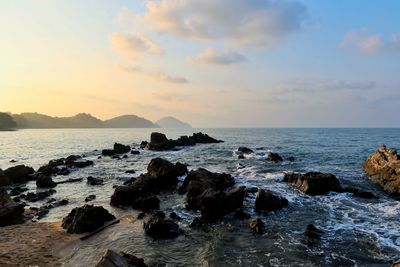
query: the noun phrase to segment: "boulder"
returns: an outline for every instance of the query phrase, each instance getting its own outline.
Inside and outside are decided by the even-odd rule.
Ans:
[[[21,197],[22,198],[23,198],[27,201],[32,202],[36,202],[44,199],[50,196],[55,193],[56,193],[56,190],[52,189],[49,190],[36,193],[31,192],[27,193],[25,197],[22,197],[22,194]]]
[[[131,151],[131,147],[129,145],[125,145],[117,143],[115,143],[114,146],[114,150],[116,154],[123,154],[127,153]]]
[[[341,190],[344,192],[350,193],[355,196],[358,197],[367,199],[371,199],[378,198],[372,192],[366,191],[358,188],[350,187],[345,187]]]
[[[144,227],[145,233],[155,239],[170,239],[175,238],[180,235],[182,231],[177,224],[173,221],[169,219],[165,219],[165,214],[164,214],[160,212],[155,214],[148,220],[148,221],[144,223]]]
[[[53,181],[51,176],[46,175],[42,174],[38,175],[36,180],[36,184],[38,188],[52,188],[56,186],[57,184]]]
[[[99,178],[97,178],[90,176],[88,177],[87,178],[87,184],[90,185],[103,185],[104,182],[105,181]]]
[[[363,167],[366,174],[372,181],[380,185],[388,194],[393,195],[400,196],[400,158],[395,149],[385,148],[387,147],[383,145],[376,151],[370,156],[367,159],[364,163]]]
[[[205,169],[201,168],[199,169],[190,171],[186,177],[182,185],[179,189],[179,193],[183,194],[187,193],[186,200],[187,208],[194,210],[200,209],[200,197],[206,189],[211,189],[215,191],[224,190],[234,185],[234,178],[230,174],[222,173],[213,173]]]
[[[178,173],[179,176],[183,176],[187,174],[188,172],[188,170],[187,165],[179,162],[178,161],[175,165],[175,168]]]
[[[142,258],[138,258],[135,256],[123,252],[117,253],[111,250],[107,250],[104,254],[100,260],[96,265],[96,267],[147,267],[147,266]]]
[[[19,186],[15,187],[10,191],[9,195],[12,196],[20,195],[22,193],[28,191],[28,188],[24,187],[17,187]]]
[[[4,189],[0,189],[0,227],[16,224],[23,223],[24,204],[18,204],[13,201]]]
[[[89,195],[89,196],[85,198],[85,202],[89,202],[95,199],[96,199],[96,195],[92,194],[93,195]]]
[[[257,234],[263,234],[264,230],[264,222],[258,217],[257,217],[253,219],[249,222],[249,227]]]
[[[304,174],[294,173],[286,173],[284,176],[284,181],[294,184],[301,191],[309,195],[323,195],[329,193],[330,191],[339,192],[341,191],[341,187],[340,182],[334,175],[329,173],[313,172],[309,172]]]
[[[11,167],[7,169],[4,171],[4,175],[7,176],[11,183],[24,183],[33,179],[34,169],[30,167],[23,165],[19,165],[17,166]]]
[[[267,157],[266,160],[269,161],[276,163],[284,161],[283,160],[283,159],[280,155],[276,153],[270,152]]]
[[[190,137],[189,138],[193,140],[196,144],[198,143],[202,144],[213,143],[219,143],[223,142],[223,141],[213,138],[206,134],[200,132],[198,133],[192,133],[194,134]]]
[[[67,164],[68,167],[83,168],[90,166],[94,164],[94,162],[90,160],[85,160],[87,161],[77,161],[71,162]]]
[[[270,191],[262,190],[262,189],[258,191],[255,202],[255,210],[258,211],[269,211],[267,212],[279,210],[283,208],[288,206],[288,200],[282,197],[278,196],[274,194]]]
[[[133,155],[139,155],[140,153],[140,151],[136,150],[132,150],[131,153]]]
[[[306,245],[315,245],[320,239],[322,234],[324,234],[324,231],[321,230],[316,227],[312,224],[308,224],[305,232],[304,233]]]
[[[153,196],[144,197],[142,198],[138,198],[132,205],[133,208],[135,209],[139,209],[144,211],[148,211],[157,210],[160,208],[160,201],[157,196],[153,195]]]
[[[0,168],[0,187],[5,186],[7,186],[11,184],[11,181],[9,177],[5,175],[3,171]]]
[[[109,213],[107,210],[100,206],[84,205],[85,206],[75,208],[63,219],[62,223],[62,227],[67,230],[68,233],[78,233],[76,234],[87,232],[91,232],[104,225],[105,222],[115,219],[115,216]]]
[[[239,147],[238,150],[238,152],[240,152],[244,154],[250,154],[255,152],[251,149],[246,147]]]
[[[150,162],[147,168],[147,174],[157,179],[158,187],[165,188],[163,187],[175,186],[178,182],[178,176],[180,176],[180,173],[178,168],[173,164],[167,160],[160,158],[155,158],[150,161]]]

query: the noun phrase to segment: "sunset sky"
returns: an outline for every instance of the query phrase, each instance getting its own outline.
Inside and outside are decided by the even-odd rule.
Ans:
[[[19,112],[37,112],[55,116],[70,116],[84,111],[104,120],[122,114],[134,114],[154,120],[170,114],[197,127],[400,127],[399,111],[400,95],[400,0],[354,0],[168,0],[154,1],[132,0],[14,0],[0,2],[0,111]]]

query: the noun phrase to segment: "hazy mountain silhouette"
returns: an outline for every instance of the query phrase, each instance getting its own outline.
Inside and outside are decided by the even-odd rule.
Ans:
[[[185,122],[179,120],[173,117],[169,116],[167,116],[157,121],[156,124],[162,128],[191,128],[193,127],[189,124]]]
[[[16,122],[15,121],[11,115],[7,113],[1,112],[0,113],[0,131],[8,130],[12,130],[16,128],[17,126]]]
[[[104,121],[104,126],[108,128],[156,128],[157,126],[152,122],[144,118],[136,116],[137,115],[121,115],[123,116],[116,117],[112,119]]]

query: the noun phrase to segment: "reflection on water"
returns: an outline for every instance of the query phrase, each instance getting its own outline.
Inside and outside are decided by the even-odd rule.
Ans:
[[[105,157],[98,159],[101,149],[111,147],[116,142],[137,146],[143,140],[147,140],[154,129],[70,129],[66,130],[25,130],[14,132],[0,132],[0,168],[4,169],[15,164],[25,164],[37,168],[50,160],[74,154],[83,154],[89,159],[95,161],[95,166],[75,171],[68,176],[54,179],[99,177],[105,180],[105,186],[88,186],[85,180],[79,183],[57,185],[55,199],[69,198],[69,205],[53,209],[44,220],[60,220],[74,207],[82,205],[87,195],[94,194],[98,197],[90,203],[103,206],[114,214],[125,218],[120,224],[113,226],[88,241],[74,244],[64,250],[67,266],[92,266],[107,247],[125,251],[144,258],[147,263],[174,266],[301,266],[363,266],[368,265],[383,266],[400,259],[400,223],[398,219],[400,214],[400,202],[389,198],[375,185],[366,178],[362,171],[362,163],[382,142],[391,147],[400,148],[400,129],[198,129],[226,142],[220,144],[200,145],[173,152],[161,152],[141,151],[141,155],[129,155],[128,159],[116,160]],[[245,202],[245,209],[253,216],[259,215],[266,224],[267,232],[261,236],[254,235],[247,226],[247,222],[237,221],[229,216],[206,231],[189,229],[188,225],[198,214],[184,210],[184,197],[177,194],[160,195],[162,209],[166,212],[176,211],[182,219],[179,223],[186,233],[175,240],[153,241],[144,235],[141,220],[135,220],[138,212],[130,209],[123,210],[109,206],[110,197],[114,190],[112,186],[121,184],[133,175],[124,172],[134,169],[139,174],[145,171],[150,160],[158,155],[174,162],[178,161],[188,163],[192,169],[202,167],[213,171],[228,172],[234,176],[238,184],[273,190],[289,200],[289,207],[276,213],[266,214],[256,214],[253,209],[255,195],[251,193]],[[353,185],[376,192],[380,199],[366,200],[353,197],[345,193],[316,197],[307,197],[289,185],[282,182],[283,172],[288,171],[298,171],[303,172],[313,170],[334,173],[345,185]],[[313,223],[325,231],[320,244],[308,248],[303,241],[303,233],[308,223]],[[294,156],[297,160],[278,164],[268,163],[263,159],[269,151],[279,152],[283,157]],[[256,153],[240,161],[234,152],[240,145],[252,148]],[[163,130],[169,138],[192,134],[195,130]],[[30,191],[36,191],[35,183],[27,183]],[[44,201],[30,204],[34,206],[44,205]],[[74,245],[83,246],[78,250],[74,251]],[[18,161],[10,164],[11,159]]]

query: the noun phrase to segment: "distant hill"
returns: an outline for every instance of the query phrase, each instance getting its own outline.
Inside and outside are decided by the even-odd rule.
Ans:
[[[173,117],[169,116],[167,117],[165,117],[157,121],[156,124],[162,128],[191,128],[193,127],[189,124],[185,122],[183,122]]]
[[[137,115],[124,115],[108,120],[104,121],[104,126],[108,128],[156,128],[157,126],[152,122],[144,118],[136,116]]]
[[[24,129],[32,128],[36,129],[57,128],[154,128],[159,127],[152,122],[144,118],[139,117],[135,115],[124,115],[109,120],[103,121],[89,114],[81,113],[71,117],[54,117],[37,113],[22,113],[20,114],[13,114],[12,119],[16,122],[17,128]]]
[[[11,115],[7,113],[1,112],[0,113],[0,131],[6,131],[15,129],[17,126],[16,122],[15,121]]]

